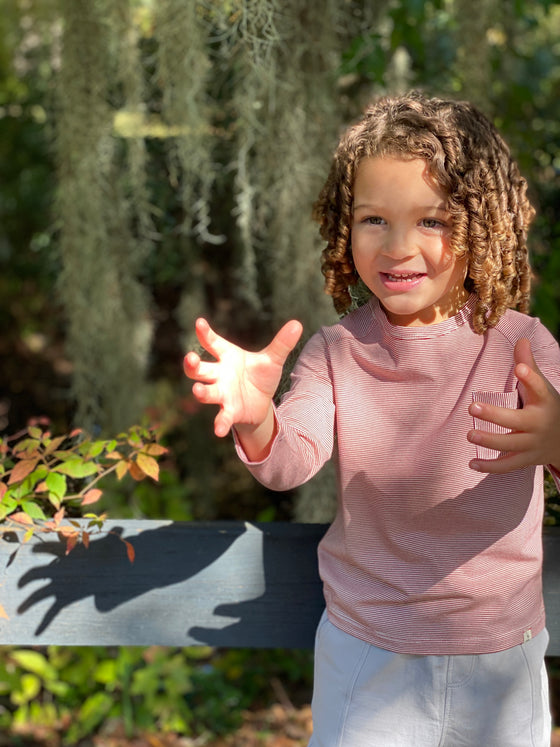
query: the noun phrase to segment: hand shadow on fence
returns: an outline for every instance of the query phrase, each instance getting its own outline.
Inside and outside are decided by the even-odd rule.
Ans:
[[[37,625],[34,636],[42,636],[66,607],[92,597],[97,613],[110,613],[143,595],[165,588],[166,593],[154,599],[153,615],[161,620],[162,628],[166,625],[165,616],[178,615],[182,617],[185,646],[193,642],[210,645],[270,646],[271,637],[277,636],[279,646],[311,646],[310,636],[323,606],[322,596],[315,563],[316,546],[324,528],[296,536],[292,544],[290,531],[282,527],[280,533],[243,522],[217,523],[194,525],[175,523],[144,530],[130,537],[122,525],[112,527],[109,533],[90,542],[89,548],[78,545],[66,556],[64,544],[57,541],[37,541],[33,548],[33,556],[46,555],[54,559],[29,568],[18,580],[18,588],[43,581],[18,607],[18,615],[23,615],[52,597],[52,602]],[[286,619],[286,602],[301,604],[303,620]],[[135,561],[130,562],[121,538],[125,538],[134,547]]]

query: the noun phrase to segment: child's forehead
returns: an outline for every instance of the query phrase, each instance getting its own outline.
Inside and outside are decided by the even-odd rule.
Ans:
[[[382,184],[384,178],[391,179],[398,175],[412,178],[421,177],[430,187],[448,193],[437,179],[431,164],[429,160],[415,155],[395,154],[383,154],[381,155],[367,155],[356,161],[353,176],[353,191],[359,178],[362,183],[377,181]]]

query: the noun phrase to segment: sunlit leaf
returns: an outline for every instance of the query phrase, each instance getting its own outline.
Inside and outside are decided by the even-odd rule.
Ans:
[[[86,492],[81,502],[81,505],[84,506],[92,504],[98,501],[104,492],[100,489],[95,488]]]
[[[112,450],[105,455],[105,458],[111,460],[118,460],[122,458],[122,454],[118,451],[114,450]]]
[[[45,520],[46,517],[42,509],[38,504],[33,501],[24,501],[20,504],[22,509],[27,515],[33,519],[38,520]]]
[[[12,485],[25,479],[28,475],[32,473],[38,462],[38,458],[32,458],[30,459],[23,459],[16,464],[11,472],[8,484]]]
[[[17,512],[10,515],[10,520],[22,525],[29,526],[33,524],[33,520],[31,518],[28,514],[21,511],[22,512]]]
[[[8,620],[10,619],[3,606],[3,605],[0,604],[0,618]]]
[[[47,456],[51,454],[58,449],[61,444],[66,440],[66,436],[61,436],[51,440],[46,446],[45,451],[45,455]]]
[[[27,543],[34,535],[34,528],[31,528],[25,532],[22,539],[22,543]]]
[[[77,479],[83,478],[97,474],[100,469],[98,465],[92,462],[85,462],[78,458],[74,458],[55,466],[53,470]]]
[[[129,471],[134,480],[139,481],[143,480],[146,475],[136,462],[131,462],[129,465]]]
[[[155,457],[163,455],[168,453],[168,449],[161,445],[156,443],[152,443],[147,445],[144,449],[145,452],[151,456]]]
[[[152,457],[141,451],[137,456],[136,462],[143,472],[150,477],[156,481],[158,481],[159,477],[159,466],[156,460]]]
[[[56,669],[41,652],[33,650],[23,649],[12,651],[8,657],[14,661],[23,669],[38,675],[44,680],[56,679],[57,675]]]
[[[67,482],[66,475],[55,472],[50,472],[45,481],[50,493],[60,500],[65,497],[67,490]]]
[[[121,480],[127,472],[129,468],[129,463],[125,460],[120,461],[116,466],[116,474],[118,479]]]

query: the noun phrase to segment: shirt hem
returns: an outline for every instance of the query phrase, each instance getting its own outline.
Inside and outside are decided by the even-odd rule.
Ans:
[[[495,636],[480,636],[464,635],[455,640],[446,638],[444,632],[439,632],[433,637],[420,637],[416,630],[406,639],[388,637],[373,630],[365,630],[360,626],[351,621],[340,617],[327,608],[327,614],[330,622],[344,632],[369,644],[394,653],[416,655],[470,655],[494,653],[512,648],[526,642],[544,630],[546,625],[545,613],[543,609],[534,621],[528,623],[526,627]],[[475,623],[470,627],[477,627]]]

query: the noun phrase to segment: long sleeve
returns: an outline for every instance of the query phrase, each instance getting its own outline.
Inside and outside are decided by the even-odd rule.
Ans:
[[[301,354],[291,376],[291,387],[275,411],[278,427],[277,434],[267,458],[260,462],[250,462],[236,438],[237,452],[256,479],[272,490],[289,490],[302,484],[313,477],[331,456],[333,451],[335,410],[332,382],[329,373],[329,366],[325,340],[321,333],[317,333],[308,342]]]

